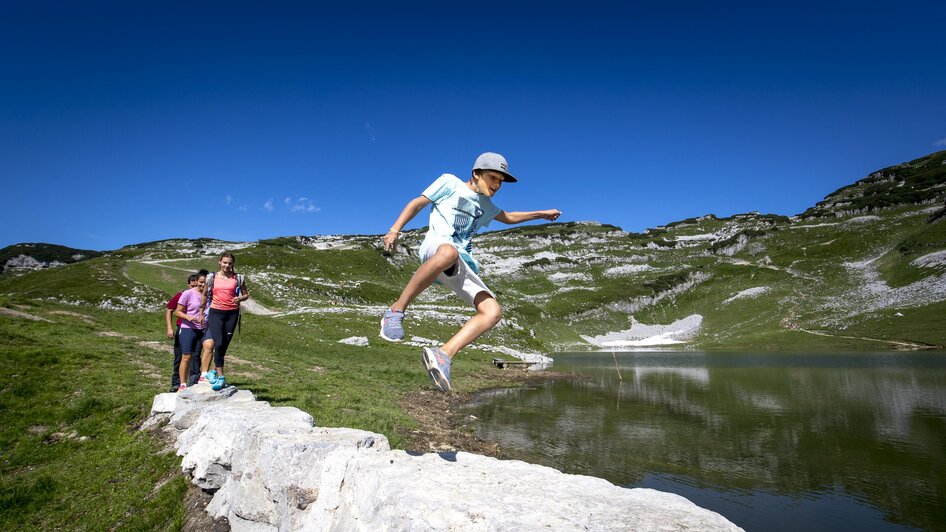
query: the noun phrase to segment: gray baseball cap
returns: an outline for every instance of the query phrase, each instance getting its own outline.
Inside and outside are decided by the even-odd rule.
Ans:
[[[502,173],[505,177],[504,182],[515,182],[519,181],[508,171],[508,164],[505,158],[499,154],[491,152],[487,152],[478,156],[473,166],[473,170],[493,170]]]

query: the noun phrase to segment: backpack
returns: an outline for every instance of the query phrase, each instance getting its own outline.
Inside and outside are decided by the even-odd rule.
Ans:
[[[210,304],[212,303],[213,291],[213,282],[216,272],[210,272],[206,277],[206,293],[208,294],[207,301],[207,311],[209,314]],[[244,283],[244,275],[241,273],[236,273],[236,280],[237,280],[235,292],[235,296],[239,296]],[[241,334],[242,314],[242,308],[238,307],[237,329],[239,335]]]

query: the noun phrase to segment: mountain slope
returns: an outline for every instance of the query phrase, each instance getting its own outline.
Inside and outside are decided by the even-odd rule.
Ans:
[[[941,152],[880,171],[835,192],[798,217],[751,213],[724,218],[708,215],[675,222],[638,234],[591,222],[570,222],[520,227],[478,235],[476,243],[485,278],[505,306],[504,322],[477,342],[482,349],[510,348],[522,352],[671,345],[715,349],[864,349],[942,346],[946,341],[946,223],[942,204],[946,187],[946,152]],[[7,304],[52,301],[108,309],[154,311],[199,267],[214,269],[217,255],[226,248],[236,251],[238,269],[246,274],[255,302],[274,313],[272,319],[336,335],[358,332],[372,336],[382,309],[395,299],[415,268],[422,231],[409,231],[396,255],[383,252],[378,236],[287,237],[246,243],[170,240],[129,246],[83,262],[0,280]],[[407,316],[409,341],[417,345],[445,340],[470,311],[447,290],[436,285],[422,295]]]

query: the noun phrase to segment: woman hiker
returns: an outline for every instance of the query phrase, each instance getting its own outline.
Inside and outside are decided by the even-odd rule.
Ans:
[[[250,297],[242,275],[235,272],[235,256],[229,252],[224,252],[219,259],[219,271],[208,275],[204,297],[202,304],[210,304],[207,325],[214,344],[214,363],[215,369],[210,371],[207,376],[214,390],[219,390],[225,387],[224,362],[227,350],[238,322],[241,303]]]

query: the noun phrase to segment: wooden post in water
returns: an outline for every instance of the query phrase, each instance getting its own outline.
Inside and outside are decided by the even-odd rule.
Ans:
[[[619,380],[623,385],[623,379],[616,359],[616,355],[614,350],[612,350],[611,352],[614,360],[616,371],[618,375],[619,379]]]

